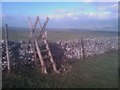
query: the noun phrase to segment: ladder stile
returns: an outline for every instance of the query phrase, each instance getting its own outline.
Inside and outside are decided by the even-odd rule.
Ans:
[[[38,21],[40,25],[39,25],[41,29],[41,33],[42,33],[40,37],[42,37],[44,42],[46,45],[46,49],[50,51],[48,51],[49,56],[51,56],[50,61],[52,64],[53,69],[55,73],[59,73],[56,68],[56,65],[53,59],[51,52],[49,48],[49,46],[46,39],[47,38],[47,34],[45,34],[45,30],[44,29],[46,28],[41,28],[41,24],[40,21]],[[49,18],[47,16],[46,21],[43,26],[44,27],[46,27],[47,21],[48,23]]]
[[[36,22],[33,28],[31,21],[30,23],[30,18],[29,21],[31,28],[32,32],[31,30],[33,38],[35,45],[35,46],[39,59],[40,62],[42,67],[41,66],[42,72],[42,73],[47,74],[47,71],[42,57],[38,43],[34,33],[36,25],[37,25],[38,18],[37,16]]]
[[[48,44],[47,39],[47,34],[45,33],[45,29],[49,19],[47,16],[45,23],[44,21],[43,27],[42,24],[40,22],[39,18],[37,15],[36,21],[34,25],[35,26],[33,26],[31,21],[29,17],[29,21],[31,28],[31,33],[33,38],[34,46],[36,47],[34,47],[36,50],[37,54],[39,58],[39,60],[41,64],[42,73],[47,74],[47,70],[46,66],[47,62],[45,65],[45,61],[48,60],[49,60],[52,66],[53,70],[55,73],[59,73],[56,68],[56,65],[53,59],[53,57]],[[40,31],[39,29],[40,34],[39,34],[38,38],[36,37],[34,33],[35,33],[35,30],[36,28],[38,22],[40,29],[39,27]],[[44,46],[46,48],[44,49],[40,49],[40,46]],[[44,42],[41,44],[40,41]]]
[[[56,68],[56,65],[53,59],[49,46],[46,39],[44,39],[44,43],[46,43],[46,49],[49,50],[48,53],[49,56],[51,56],[50,61],[52,65],[53,69],[55,73],[59,73]],[[45,34],[44,35],[45,37]]]

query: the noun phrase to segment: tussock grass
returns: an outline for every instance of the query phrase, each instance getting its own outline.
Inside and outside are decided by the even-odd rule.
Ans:
[[[7,74],[3,74],[3,88],[39,88],[117,88],[118,86],[118,51],[115,51],[107,53],[100,55],[99,55],[92,57],[87,58],[84,60],[78,60],[71,64],[72,68],[71,72],[63,74],[57,75],[48,75],[44,76],[40,75],[39,70],[34,70],[31,72],[27,74],[14,74],[14,73],[9,75]]]

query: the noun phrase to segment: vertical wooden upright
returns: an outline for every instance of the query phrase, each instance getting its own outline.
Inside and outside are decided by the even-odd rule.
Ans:
[[[30,24],[32,23],[29,17],[28,20],[29,18],[30,30],[31,35],[29,36],[31,36],[32,48],[34,54],[35,62],[36,68],[37,66],[37,60],[36,51],[34,39],[33,37],[34,37],[33,31],[34,27]],[[36,21],[37,23],[37,20]],[[36,26],[36,23],[35,24]]]
[[[5,39],[6,47],[6,51],[7,63],[7,67],[9,73],[10,71],[10,62],[9,53],[8,40],[8,27],[6,23],[5,28]]]
[[[82,56],[81,54],[83,60],[84,58],[85,60],[85,52],[84,43],[84,39],[81,39],[81,52]]]

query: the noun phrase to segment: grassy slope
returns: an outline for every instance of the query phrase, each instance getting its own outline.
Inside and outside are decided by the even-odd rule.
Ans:
[[[102,55],[94,56],[96,57],[91,57],[85,60],[81,60],[77,61],[76,62],[72,64],[72,68],[73,67],[71,72],[64,75],[53,76],[51,77],[50,75],[45,77],[40,76],[37,74],[36,73],[32,74],[31,75],[30,77],[26,76],[16,75],[12,75],[6,78],[3,78],[3,86],[6,87],[24,87],[37,88],[44,87],[48,88],[55,87],[63,87],[67,88],[68,87],[72,88],[72,87],[89,88],[114,88],[118,87],[118,60],[117,53],[119,52],[114,52],[110,53],[107,53]]]
[[[31,74],[31,77],[19,75],[13,75],[3,78],[3,86],[6,87],[37,87],[35,88],[40,87],[81,87],[82,88],[87,87],[85,88],[95,87],[99,88],[100,87],[117,87],[118,75],[117,77],[118,65],[117,52],[113,52],[113,53],[106,54],[97,56],[98,57],[91,57],[88,59],[83,61],[83,60],[77,62],[73,64],[72,63],[73,68],[71,72],[63,76],[59,76],[51,77],[50,76],[44,77],[44,78],[35,73]],[[84,37],[95,37],[112,36],[108,33],[105,34],[93,32],[92,33],[88,32],[89,33],[79,32],[70,32],[64,31],[66,32],[51,31],[53,32],[48,32],[48,40],[52,41],[61,40],[66,40],[79,38]],[[18,31],[12,30],[14,31],[9,31],[9,39],[12,40],[27,40],[29,35],[29,31]]]

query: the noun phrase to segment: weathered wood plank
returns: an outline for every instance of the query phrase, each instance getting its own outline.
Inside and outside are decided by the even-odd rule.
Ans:
[[[47,17],[45,22],[43,26],[42,25],[39,20],[38,23],[40,27],[41,31],[40,29],[40,34],[38,38],[38,40],[40,40],[42,36],[45,31],[46,26],[49,20],[49,18]]]
[[[33,28],[32,23],[30,19],[30,17],[28,18],[30,25],[31,23],[30,31],[31,35],[32,47],[34,55],[35,60],[35,64],[37,68],[37,63],[36,50],[35,45],[33,37]],[[37,21],[37,20],[36,19],[36,21]],[[35,26],[34,25],[34,27],[35,27]]]
[[[5,37],[6,49],[7,62],[7,64],[8,74],[10,71],[10,62],[9,53],[8,40],[8,25],[6,23],[5,28]]]

